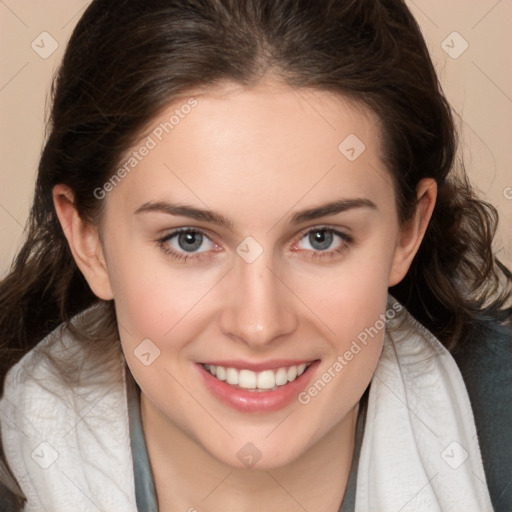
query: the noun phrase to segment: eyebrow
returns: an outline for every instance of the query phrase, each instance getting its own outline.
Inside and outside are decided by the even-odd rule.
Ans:
[[[163,201],[152,202],[150,201],[145,203],[136,210],[134,214],[139,214],[147,212],[155,212],[164,213],[175,216],[182,216],[210,223],[233,230],[233,222],[221,214],[213,211],[199,208],[184,204],[180,204]],[[291,217],[291,224],[298,224],[326,216],[333,215],[354,209],[363,208],[368,208],[378,210],[376,204],[371,200],[364,198],[355,198],[351,199],[342,199],[327,203],[322,205],[297,212]]]

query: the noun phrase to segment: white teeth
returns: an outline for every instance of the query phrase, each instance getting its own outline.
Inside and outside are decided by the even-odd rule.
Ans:
[[[226,369],[226,379],[228,384],[234,385],[238,385],[239,383],[239,374],[237,370],[233,368],[230,368]]]
[[[262,372],[258,373],[257,378],[257,387],[260,389],[273,389],[276,385],[276,378],[272,370],[267,370]]]
[[[276,385],[281,386],[288,383],[288,379],[287,375],[288,373],[286,368],[279,368],[276,374]]]
[[[297,367],[295,366],[293,366],[288,369],[287,377],[289,382],[294,381],[297,376]]]
[[[239,380],[238,385],[245,389],[255,389],[257,382],[257,377],[255,373],[249,370],[244,369],[239,371]]]
[[[304,373],[306,369],[311,363],[303,364],[280,368],[276,370],[267,370],[260,372],[255,372],[246,369],[238,370],[234,368],[227,368],[215,365],[204,365],[205,369],[218,379],[222,381],[226,381],[228,384],[249,390],[271,390],[291,382]]]
[[[226,370],[224,367],[218,366],[216,370],[216,376],[218,380],[225,381],[226,379]]]

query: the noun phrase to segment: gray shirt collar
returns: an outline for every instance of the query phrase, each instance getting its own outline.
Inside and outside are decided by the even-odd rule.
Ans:
[[[158,512],[155,488],[142,427],[138,386],[127,368],[126,375],[129,422],[131,444],[133,459],[134,476],[137,508],[139,512]],[[358,464],[360,449],[364,432],[364,427],[366,412],[366,400],[363,399],[356,429],[356,441],[353,459],[345,496],[338,512],[353,512],[355,507],[355,496]]]

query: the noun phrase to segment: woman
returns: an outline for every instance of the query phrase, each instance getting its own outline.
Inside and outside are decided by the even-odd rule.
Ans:
[[[454,169],[455,136],[452,118],[416,22],[402,2],[254,0],[96,1],[89,6],[72,35],[54,86],[51,128],[41,160],[28,236],[12,270],[1,285],[2,381],[6,373],[1,403],[6,504],[32,510],[361,510],[487,510],[507,506],[507,455],[502,422],[490,421],[488,389],[494,403],[509,397],[504,387],[510,380],[510,338],[502,325],[510,321],[510,273],[493,255],[491,245],[497,219],[495,209],[475,197],[461,167]],[[489,388],[487,364],[498,382]]]

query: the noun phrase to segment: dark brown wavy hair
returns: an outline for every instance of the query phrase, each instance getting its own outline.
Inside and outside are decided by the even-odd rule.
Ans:
[[[503,323],[511,320],[510,296],[511,274],[495,257],[492,247],[498,216],[494,207],[475,196],[456,153],[457,139],[451,110],[446,101],[418,25],[403,0],[94,0],[83,14],[72,35],[52,87],[52,104],[46,141],[39,166],[34,200],[23,244],[10,271],[0,285],[0,386],[8,369],[55,327],[64,322],[97,360],[106,362],[117,349],[118,330],[112,301],[103,302],[92,293],[74,261],[56,214],[52,199],[53,185],[66,184],[74,191],[76,208],[82,218],[95,224],[101,216],[101,203],[92,192],[103,185],[116,170],[124,153],[137,141],[144,129],[173,99],[189,90],[231,81],[250,87],[269,74],[296,88],[310,88],[337,93],[368,106],[380,119],[387,168],[394,182],[399,218],[404,224],[416,207],[416,186],[423,177],[435,178],[439,193],[434,213],[421,246],[405,279],[389,291],[449,349],[462,346],[481,316]],[[92,321],[79,327],[69,324],[71,317],[94,304],[98,305]],[[71,380],[73,371],[63,366],[62,374]]]

